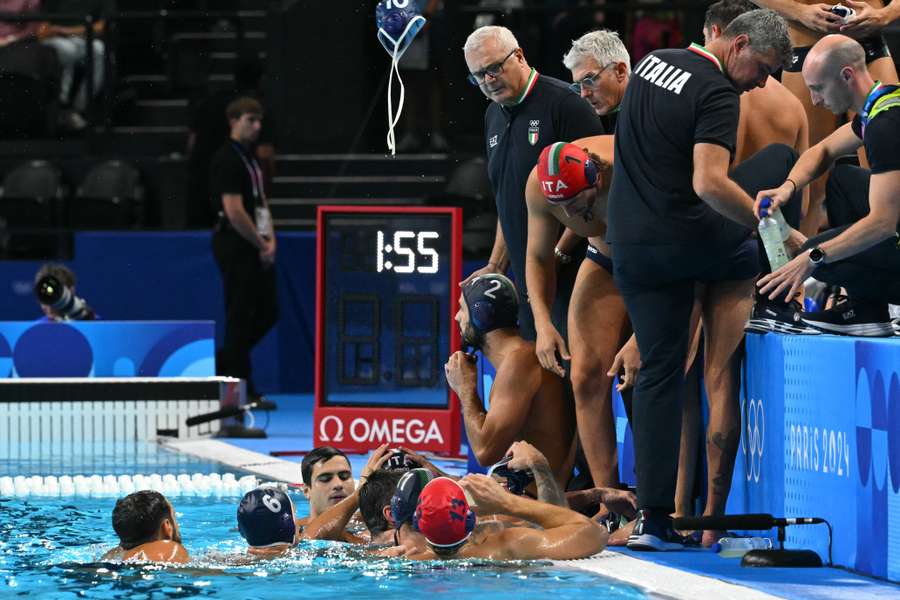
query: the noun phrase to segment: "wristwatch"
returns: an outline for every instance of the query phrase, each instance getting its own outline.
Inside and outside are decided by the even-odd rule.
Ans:
[[[561,264],[569,264],[572,260],[571,256],[563,252],[562,252],[558,247],[554,248],[554,253],[555,257],[559,260]]]
[[[810,263],[815,267],[817,267],[825,263],[826,254],[824,250],[817,246],[811,249],[808,258]]]

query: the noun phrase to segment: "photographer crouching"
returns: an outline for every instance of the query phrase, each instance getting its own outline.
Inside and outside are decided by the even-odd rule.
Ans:
[[[93,308],[89,306],[85,300],[77,295],[75,290],[76,280],[75,272],[61,264],[48,263],[42,266],[35,276],[34,291],[37,299],[45,316],[42,321],[94,320],[98,318]]]

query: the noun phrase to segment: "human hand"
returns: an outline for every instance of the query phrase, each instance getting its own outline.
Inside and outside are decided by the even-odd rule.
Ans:
[[[276,249],[276,244],[274,238],[263,238],[263,244],[259,251],[259,257],[263,266],[267,268],[274,264]]]
[[[444,366],[447,381],[453,391],[460,395],[464,392],[477,389],[477,369],[476,362],[473,356],[460,351],[455,351],[450,357]]]
[[[797,20],[806,27],[814,31],[825,33],[838,33],[842,24],[842,18],[831,12],[832,5],[822,3],[818,4],[804,5],[798,8],[799,12],[797,16]]]
[[[846,23],[842,24],[839,29],[841,33],[857,39],[865,38],[877,34],[889,24],[888,17],[883,9],[876,8],[863,1],[849,0],[842,0],[842,4],[854,10],[855,14],[847,19]]]
[[[373,451],[361,473],[359,478],[360,482],[365,479],[366,479],[375,471],[381,468],[386,461],[391,456],[392,452],[389,448],[389,443],[384,443]]]
[[[754,215],[761,219],[768,216],[778,208],[789,202],[795,190],[795,188],[792,182],[785,181],[780,187],[774,189],[762,190],[756,196],[753,206],[753,211]],[[765,200],[769,200],[768,206],[766,206]]]
[[[546,457],[535,447],[531,444],[525,441],[517,441],[512,444],[506,454],[511,457],[507,465],[509,469],[517,471],[531,471],[536,465],[548,464]]]
[[[467,492],[470,498],[470,508],[478,515],[506,514],[507,510],[507,502],[514,496],[502,488],[498,482],[491,478],[481,474],[470,474],[459,481],[460,486]]]
[[[621,374],[619,382],[616,386],[617,391],[621,392],[633,386],[640,371],[642,365],[640,352],[637,345],[636,338],[633,334],[615,356],[607,375],[611,377]]]
[[[625,516],[630,519],[636,518],[637,513],[637,506],[636,495],[632,492],[628,490],[622,490],[614,488],[598,488],[600,502],[610,511]]]
[[[485,266],[475,271],[462,281],[459,283],[460,287],[464,286],[477,277],[493,273],[502,273],[502,272],[495,263],[489,262]]]
[[[769,294],[769,299],[774,300],[780,297],[791,299],[795,297],[803,287],[805,281],[814,269],[809,260],[809,250],[801,253],[779,269],[762,277],[757,283],[761,295]]]
[[[557,360],[557,351],[563,360],[570,360],[570,356],[563,338],[552,324],[548,323],[537,328],[535,346],[535,353],[540,363],[543,368],[556,374],[561,377],[565,377],[565,369],[561,366]]]

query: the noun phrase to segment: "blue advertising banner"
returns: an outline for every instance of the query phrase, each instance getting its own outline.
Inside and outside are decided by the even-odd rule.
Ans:
[[[747,335],[747,359],[745,367],[745,392],[742,399],[742,438],[727,512],[765,512],[788,517],[813,516],[826,518],[834,526],[833,563],[877,577],[900,580],[900,379],[900,339],[863,340],[830,336]],[[827,531],[824,526],[788,527],[787,547],[814,549],[827,560]]]
[[[79,321],[75,322],[0,322],[0,378],[27,377],[202,377],[215,375],[215,324],[211,321],[187,322],[148,322]]]

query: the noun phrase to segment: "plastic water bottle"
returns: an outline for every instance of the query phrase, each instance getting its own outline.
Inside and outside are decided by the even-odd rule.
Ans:
[[[748,552],[752,550],[765,549],[772,549],[772,539],[760,537],[722,537],[717,543],[713,544],[712,549],[719,554],[720,557],[727,558],[741,557]]]
[[[770,213],[759,221],[758,228],[759,236],[763,243],[766,254],[772,271],[776,271],[788,262],[788,257],[783,241],[787,238],[782,238],[782,229],[779,223]],[[768,213],[766,209],[768,205],[766,197],[761,204],[762,212]],[[777,209],[775,212],[780,213]]]
[[[790,235],[792,229],[787,223],[779,207],[770,211],[771,199],[767,197],[764,197],[760,204],[760,212],[762,217],[772,217],[778,224],[781,236],[781,241],[786,241]]]

